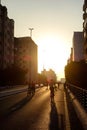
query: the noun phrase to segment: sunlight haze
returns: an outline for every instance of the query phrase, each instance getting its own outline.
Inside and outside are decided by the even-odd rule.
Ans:
[[[44,69],[42,68],[49,69],[53,69],[60,78],[63,77],[64,77],[64,67],[67,63],[67,59],[68,59],[70,55],[70,51],[72,46],[72,42],[73,32],[76,31],[82,31],[83,25],[83,17],[82,19],[83,11],[83,0],[14,0],[2,0],[1,3],[7,7],[8,11],[8,17],[15,20],[15,26],[14,28],[15,32],[14,32],[16,37],[29,36],[30,36],[30,33],[29,28],[34,28],[34,30],[32,32],[32,38],[34,41],[38,46],[38,72],[40,72]]]

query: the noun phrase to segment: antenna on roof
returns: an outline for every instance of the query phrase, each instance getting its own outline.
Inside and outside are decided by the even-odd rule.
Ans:
[[[30,36],[32,39],[32,30],[34,30],[34,28],[29,28],[30,32]]]

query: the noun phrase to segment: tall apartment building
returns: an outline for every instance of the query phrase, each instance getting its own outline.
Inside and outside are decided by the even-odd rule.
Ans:
[[[83,14],[83,21],[84,19],[83,26],[84,38],[84,51],[86,61],[87,59],[87,0],[84,0],[83,9],[84,13]]]
[[[9,19],[8,16],[7,9],[4,5],[3,7],[0,3],[0,69],[3,69],[7,67],[12,65],[14,62],[14,21],[13,19]]]
[[[84,41],[83,32],[74,32],[73,37],[73,61],[77,61],[77,62],[84,59],[84,50],[83,52],[84,48],[83,50],[84,45]]]
[[[15,38],[14,40],[15,54],[15,64],[21,68],[25,70],[26,70],[27,74],[26,72],[26,82],[36,81],[37,79],[37,73],[38,69],[37,71],[38,66],[36,65],[38,65],[37,60],[38,62],[37,57],[37,46],[33,40],[29,37],[21,37],[19,38]]]

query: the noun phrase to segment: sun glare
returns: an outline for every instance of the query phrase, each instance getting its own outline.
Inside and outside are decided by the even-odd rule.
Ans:
[[[40,40],[39,42],[38,55],[38,63],[39,61],[38,66],[38,70],[40,73],[43,69],[43,68],[47,69],[47,70],[51,68],[52,69],[54,70],[59,77],[64,77],[64,66],[66,65],[69,54],[69,52],[65,50],[67,50],[67,45],[64,41],[59,38],[48,37],[44,37],[46,38]]]

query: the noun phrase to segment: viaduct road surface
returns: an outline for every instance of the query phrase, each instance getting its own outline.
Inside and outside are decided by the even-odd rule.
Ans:
[[[75,129],[71,129],[68,112],[66,98],[63,86],[64,85],[60,85],[59,90],[58,88],[55,92],[55,98],[53,103],[50,102],[50,90],[45,87],[40,88],[36,90],[35,95],[30,99],[27,98],[27,91],[26,93],[10,96],[2,101],[0,101],[0,107],[1,105],[0,112],[0,116],[1,114],[0,121],[0,130],[77,130],[77,128]],[[75,126],[77,124],[74,124],[74,125]],[[80,130],[79,127],[78,129]],[[74,122],[76,123],[78,122]],[[82,128],[81,130],[83,130]]]

